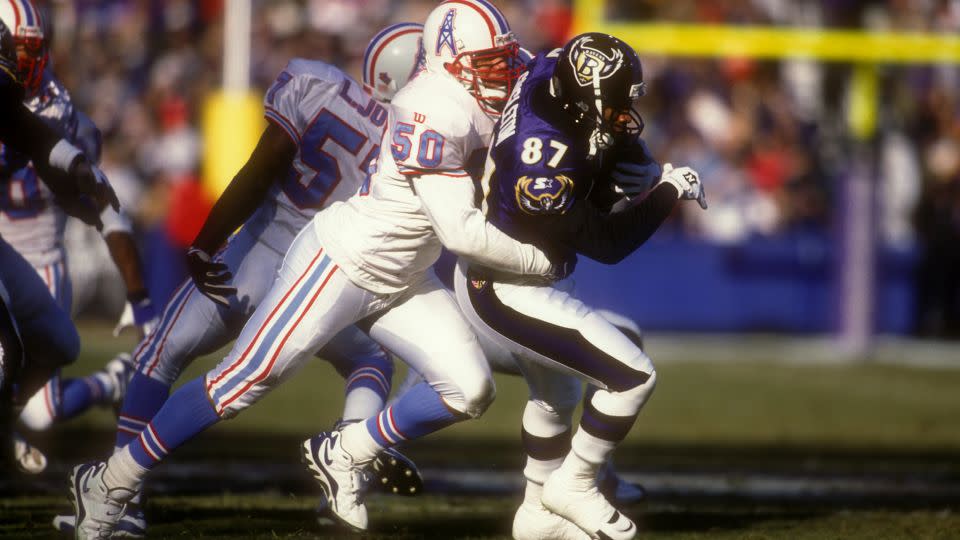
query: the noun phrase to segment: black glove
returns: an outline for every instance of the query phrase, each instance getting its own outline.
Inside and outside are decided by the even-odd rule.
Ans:
[[[96,202],[99,208],[103,208],[108,204],[117,212],[120,208],[119,201],[106,176],[97,166],[89,163],[86,159],[81,157],[71,166],[69,174],[74,180],[80,193],[92,197]]]
[[[662,174],[662,167],[653,156],[646,144],[639,136],[631,145],[622,149],[611,171],[611,177],[615,185],[627,196],[632,198],[644,193],[653,187]]]
[[[578,260],[577,255],[568,255],[551,256],[550,259],[553,267],[553,271],[550,277],[553,281],[559,281],[567,278],[573,273],[576,267]]]
[[[233,278],[226,265],[220,262],[214,262],[206,252],[198,248],[192,247],[187,251],[187,263],[192,280],[199,291],[214,302],[225,307],[229,307],[229,297],[236,293],[236,288],[226,284]]]

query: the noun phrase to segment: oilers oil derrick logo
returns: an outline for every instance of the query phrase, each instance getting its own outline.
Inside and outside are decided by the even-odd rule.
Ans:
[[[456,57],[457,53],[457,48],[454,36],[454,20],[456,16],[456,9],[450,9],[446,14],[440,28],[435,49],[435,54],[440,55],[443,47],[448,47],[452,56]]]
[[[539,177],[533,178],[526,176],[521,176],[516,185],[516,200],[519,208],[525,213],[534,215],[551,214],[563,214],[568,208],[572,199],[574,184],[573,180],[564,175],[557,175],[553,177]]]
[[[592,36],[584,36],[574,43],[569,56],[569,60],[576,76],[577,81],[580,86],[591,86],[595,78],[602,80],[608,78],[618,71],[624,62],[624,57],[622,52],[616,49],[609,55],[590,46],[593,40]]]

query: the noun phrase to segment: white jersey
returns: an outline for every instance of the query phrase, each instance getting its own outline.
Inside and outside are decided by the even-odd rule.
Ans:
[[[260,240],[284,252],[293,238],[320,209],[335,201],[345,200],[357,192],[367,172],[369,162],[377,155],[382,134],[387,124],[388,109],[366,94],[360,85],[339,69],[324,62],[293,58],[264,96],[265,117],[285,130],[298,147],[292,165],[270,188],[269,196],[245,226],[270,229],[259,235]]]
[[[474,98],[450,77],[422,71],[397,93],[392,103],[388,133],[391,140],[384,142],[369,183],[345,203],[335,204],[313,220],[322,245],[353,282],[373,292],[387,294],[402,291],[437,260],[441,249],[441,244],[412,186],[410,176],[424,174],[440,174],[458,178],[468,177],[482,166],[495,121],[481,111]]]
[[[0,235],[37,269],[62,262],[64,258],[63,238],[67,215],[55,204],[52,192],[41,180],[27,157],[0,145]],[[48,125],[80,148],[92,162],[98,161],[100,148],[99,132],[91,122],[74,108],[69,94],[49,69],[44,71],[44,78],[38,94],[24,102],[25,106],[42,119]]]

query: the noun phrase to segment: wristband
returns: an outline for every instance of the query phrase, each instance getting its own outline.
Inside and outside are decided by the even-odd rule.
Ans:
[[[151,301],[149,298],[145,298],[137,302],[130,301],[133,313],[134,322],[137,326],[141,326],[146,323],[155,318],[156,313]]]
[[[65,139],[60,139],[51,150],[48,159],[51,166],[68,173],[76,160],[82,156],[82,152],[77,147],[73,145]]]

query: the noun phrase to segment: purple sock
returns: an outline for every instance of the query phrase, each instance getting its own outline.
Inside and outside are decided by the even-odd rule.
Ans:
[[[116,435],[115,446],[122,447],[127,445],[138,436],[147,424],[161,408],[169,395],[170,385],[151,378],[136,371],[128,384],[127,392],[119,414]]]
[[[376,442],[384,447],[393,446],[401,441],[419,438],[465,419],[468,416],[450,409],[428,383],[420,383],[413,387],[393,404],[376,416],[366,421],[366,427]]]
[[[154,417],[145,427],[139,436],[129,444],[130,451],[137,463],[149,470],[158,463],[171,451],[203,431],[220,420],[211,403],[204,386],[204,377],[200,376],[184,385],[171,395]]]

